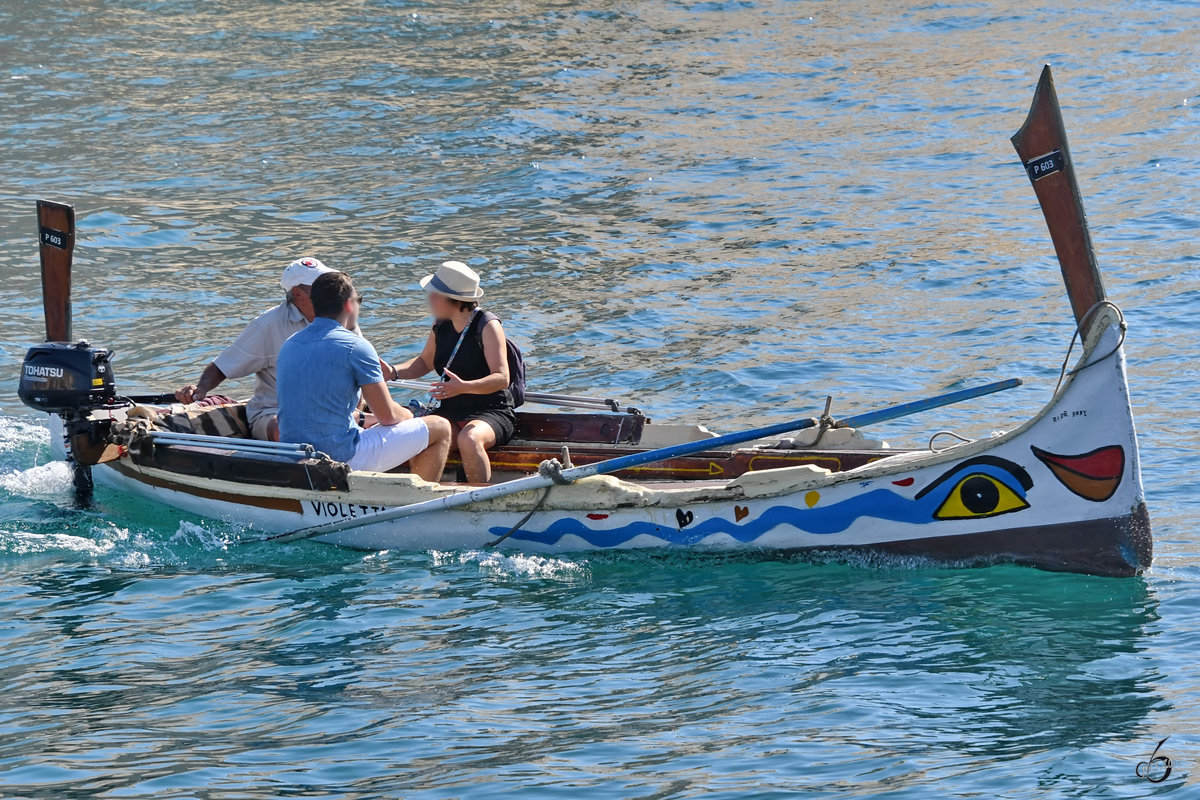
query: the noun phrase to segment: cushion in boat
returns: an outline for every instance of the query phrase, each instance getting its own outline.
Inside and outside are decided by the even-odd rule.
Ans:
[[[244,404],[232,404],[220,405],[174,404],[166,409],[138,405],[127,412],[125,421],[114,423],[110,435],[110,441],[127,446],[133,439],[157,431],[165,431],[244,439],[251,438]]]

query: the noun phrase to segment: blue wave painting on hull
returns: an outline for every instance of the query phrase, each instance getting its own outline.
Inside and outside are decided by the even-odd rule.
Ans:
[[[725,534],[742,543],[752,542],[777,527],[787,525],[805,533],[820,535],[842,533],[861,517],[922,525],[934,522],[939,509],[951,494],[962,490],[964,479],[975,476],[986,476],[996,480],[1024,502],[1027,490],[1032,484],[1024,470],[1017,464],[993,457],[980,457],[963,463],[941,475],[912,499],[885,489],[877,489],[826,506],[807,508],[785,505],[774,506],[742,524],[717,516],[683,528],[640,520],[618,528],[592,529],[576,518],[558,519],[541,532],[522,529],[512,534],[510,538],[548,545],[556,544],[563,536],[574,535],[596,548],[617,547],[640,535],[649,535],[674,545],[693,545],[714,534]],[[981,508],[977,515],[982,517],[1005,512],[994,507],[991,511]],[[492,527],[489,532],[499,536],[507,532],[505,527]],[[950,487],[944,491],[931,491],[946,485]],[[1028,507],[1026,503],[1011,510]]]
[[[930,522],[932,510],[937,504],[914,501],[887,490],[880,489],[821,508],[803,509],[790,506],[775,506],[742,525],[720,517],[713,517],[680,530],[673,526],[658,525],[647,521],[637,521],[619,528],[595,530],[575,518],[558,519],[542,532],[521,529],[510,538],[550,545],[557,543],[564,535],[576,535],[595,547],[612,547],[621,545],[639,535],[648,534],[672,544],[685,545],[694,544],[715,533],[724,533],[743,543],[751,542],[777,526],[788,525],[811,534],[830,534],[842,532],[860,517],[871,517],[891,521],[921,524]],[[497,527],[490,530],[498,535],[506,532],[507,528]]]

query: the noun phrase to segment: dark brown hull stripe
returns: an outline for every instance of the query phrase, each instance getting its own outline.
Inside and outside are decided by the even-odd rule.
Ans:
[[[106,465],[124,476],[150,486],[179,492],[202,498],[235,504],[251,506],[259,508],[291,512],[301,514],[303,510],[300,500],[289,498],[281,498],[236,494],[200,488],[148,475],[133,469],[118,460]]]
[[[1143,502],[1127,516],[1107,519],[910,540],[868,545],[804,548],[803,551],[835,555],[849,552],[917,557],[951,565],[984,565],[1010,563],[1053,571],[1080,573],[1112,577],[1126,577],[1139,574],[1152,563],[1152,542],[1148,512]]]

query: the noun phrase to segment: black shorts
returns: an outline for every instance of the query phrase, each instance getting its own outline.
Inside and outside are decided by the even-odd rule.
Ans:
[[[458,413],[444,413],[440,409],[434,413],[447,419],[452,423],[461,424],[474,420],[482,421],[488,424],[493,430],[496,436],[496,446],[504,445],[514,437],[516,425],[516,417],[512,409],[483,410]]]

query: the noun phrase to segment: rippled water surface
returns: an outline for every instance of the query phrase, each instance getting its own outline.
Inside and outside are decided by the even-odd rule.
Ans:
[[[16,797],[1002,797],[1013,798],[1194,796],[1200,745],[1200,575],[1196,531],[1197,364],[1200,7],[1186,2],[1093,3],[671,2],[133,2],[0,0],[0,372],[9,388],[0,394],[0,795]],[[756,557],[583,556],[551,559],[475,552],[355,553],[317,545],[256,545],[241,531],[101,491],[97,511],[72,510],[66,469],[49,461],[47,428],[14,397],[19,358],[42,334],[32,200],[58,198],[78,207],[74,332],[119,350],[118,377],[128,390],[159,391],[192,379],[252,314],[276,301],[281,266],[304,253],[351,272],[369,296],[363,328],[387,357],[412,352],[426,325],[416,280],[451,255],[482,272],[492,304],[527,350],[536,388],[625,396],[663,420],[696,420],[722,430],[811,412],[831,393],[843,413],[1016,374],[1030,385],[986,401],[880,427],[874,435],[910,445],[945,427],[976,437],[1017,423],[1047,399],[1073,327],[1041,216],[1007,139],[1023,119],[1041,63],[1053,62],[1108,292],[1131,321],[1127,347],[1157,553],[1144,578],[1117,581],[1010,568],[953,571],[895,562],[818,565]],[[1174,773],[1154,786],[1134,770],[1164,736]]]

